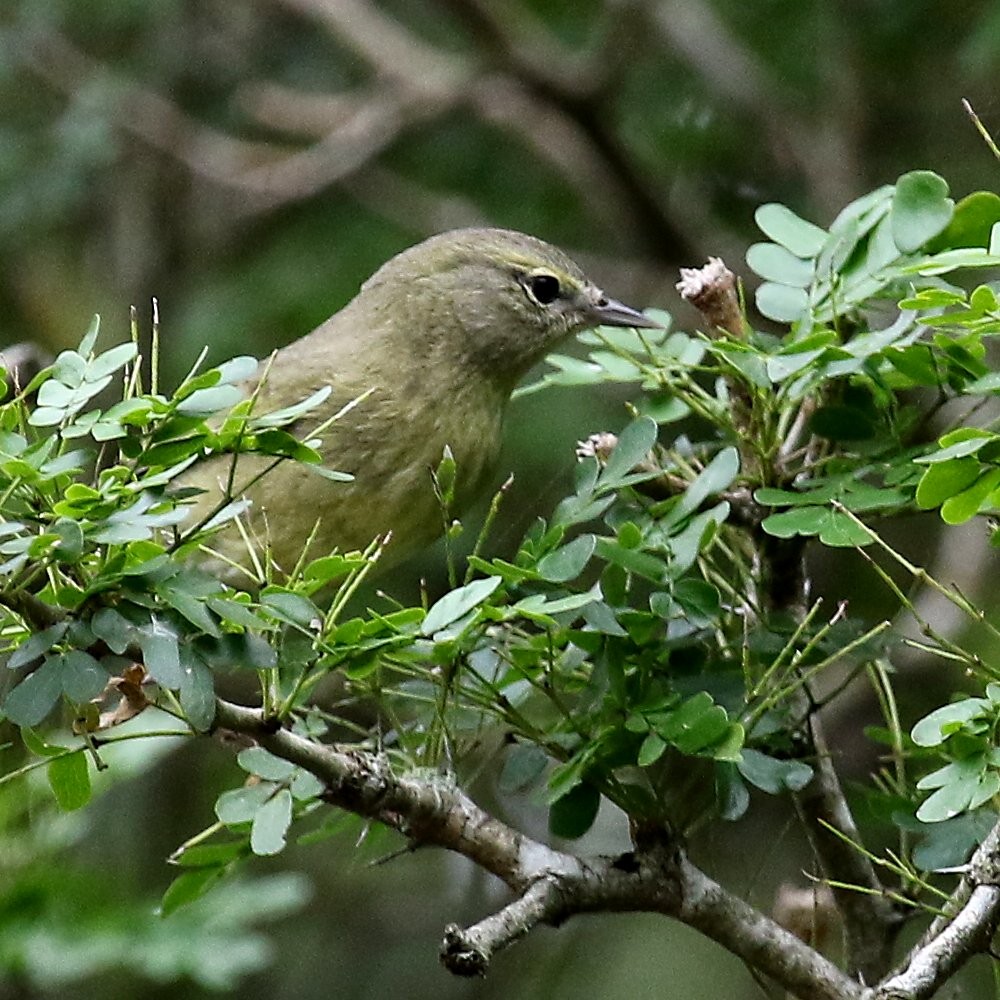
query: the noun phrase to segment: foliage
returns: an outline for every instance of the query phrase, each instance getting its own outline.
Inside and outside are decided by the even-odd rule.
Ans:
[[[578,466],[574,491],[528,533],[511,559],[471,555],[464,579],[428,607],[388,603],[362,611],[350,600],[378,560],[378,541],[364,553],[324,553],[283,577],[261,556],[258,576],[238,592],[199,569],[196,556],[246,511],[238,456],[250,452],[317,465],[316,448],[292,434],[295,419],[322,401],[323,393],[276,413],[258,414],[240,386],[256,367],[247,357],[189,375],[171,396],[144,389],[134,342],[96,352],[96,322],[77,351],[64,352],[0,411],[0,587],[9,684],[1,710],[21,734],[25,756],[2,781],[44,766],[56,802],[67,811],[85,806],[103,745],[127,738],[127,721],[154,703],[197,735],[212,729],[217,681],[235,671],[255,678],[266,714],[315,741],[330,734],[385,753],[398,773],[461,765],[491,726],[505,736],[501,792],[543,789],[552,834],[573,839],[589,830],[603,797],[625,811],[634,825],[682,828],[744,816],[754,790],[777,796],[806,786],[816,762],[798,757],[797,733],[814,706],[812,683],[833,668],[850,678],[867,671],[881,678],[893,765],[872,793],[900,829],[904,864],[961,862],[941,851],[912,854],[909,834],[963,814],[992,815],[1000,781],[996,668],[928,627],[925,650],[962,664],[985,693],[939,708],[905,735],[891,695],[891,657],[900,640],[885,624],[780,605],[761,569],[761,551],[814,539],[823,546],[873,551],[940,590],[979,623],[986,615],[906,561],[880,537],[885,519],[938,507],[946,524],[995,513],[1000,505],[1000,439],[995,429],[970,427],[957,399],[976,407],[1000,391],[986,351],[1000,316],[994,289],[985,283],[968,292],[943,278],[956,270],[999,266],[1000,200],[978,193],[953,205],[943,179],[921,170],[852,203],[826,232],[775,204],[759,210],[758,223],[772,242],[752,246],[747,262],[763,279],[757,305],[781,330],[669,332],[608,330],[585,333],[586,361],[555,355],[543,385],[634,384],[638,393],[631,420],[614,441],[592,442]],[[306,771],[255,746],[238,755],[248,780],[218,797],[212,841],[197,838],[174,859],[184,868],[162,902],[166,914],[212,890],[249,855],[275,855],[321,806],[322,785]],[[190,524],[194,497],[182,474],[204,455],[233,455],[227,497],[212,516]],[[435,482],[445,506],[457,471],[446,453]],[[867,557],[910,612],[914,603],[870,553]],[[321,680],[338,678],[339,701],[315,696]],[[114,382],[120,398],[105,409],[96,401]],[[378,723],[362,724],[358,704],[376,707]]]
[[[83,977],[100,976],[105,980],[122,970],[152,982],[182,980],[219,994],[233,989],[245,976],[259,971],[274,959],[272,946],[257,927],[300,909],[310,892],[304,877],[292,873],[233,879],[211,896],[162,921],[153,898],[124,903],[119,879],[104,879],[69,862],[69,848],[89,834],[81,813],[57,815],[55,803],[46,803],[27,780],[6,789],[0,809],[0,836],[4,844],[0,901],[0,979],[13,978],[26,989],[66,991]],[[34,832],[31,852],[16,849],[18,829],[30,821]]]

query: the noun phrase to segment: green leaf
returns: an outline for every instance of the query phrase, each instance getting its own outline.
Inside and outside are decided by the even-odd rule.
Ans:
[[[257,372],[259,365],[258,360],[251,356],[237,356],[217,366],[216,370],[219,374],[219,384],[223,385],[243,382],[253,377]]]
[[[980,698],[967,698],[943,706],[930,713],[915,724],[911,731],[911,737],[917,746],[928,747],[939,746],[951,735],[961,729],[964,724],[979,716],[983,715],[990,710],[990,701]]]
[[[69,518],[61,517],[52,526],[52,532],[59,536],[59,541],[52,552],[58,562],[70,564],[77,562],[82,555],[84,548],[84,535],[83,530],[78,522]]]
[[[933,871],[956,867],[964,863],[973,849],[979,845],[997,822],[997,814],[992,810],[981,809],[930,825],[913,823],[904,825],[904,829],[916,829],[922,836],[913,853],[913,861],[924,871]]]
[[[305,567],[303,578],[311,583],[324,584],[328,583],[363,565],[365,561],[359,557],[350,557],[337,554],[316,558]]]
[[[596,553],[602,560],[657,583],[661,583],[670,576],[667,564],[655,555],[643,551],[624,548],[615,541],[600,535],[597,539]]]
[[[284,426],[293,422],[320,405],[328,398],[332,391],[331,386],[324,386],[299,403],[258,416],[253,417],[250,421],[250,427],[254,430],[270,427],[277,427]]]
[[[684,578],[674,585],[673,597],[684,611],[689,620],[696,624],[709,625],[717,620],[721,610],[721,597],[717,588],[707,581],[696,578]]]
[[[969,303],[972,310],[983,314],[996,311],[998,307],[998,302],[996,293],[989,285],[979,285],[971,294],[969,298]]]
[[[817,535],[828,520],[826,508],[818,506],[807,506],[773,514],[764,519],[761,526],[766,533],[782,538],[790,538],[796,535],[810,536]]]
[[[899,309],[904,310],[923,310],[940,309],[966,303],[966,297],[964,293],[955,289],[931,287],[920,289],[899,302]]]
[[[79,348],[79,355],[83,358],[89,357],[93,351],[99,334],[100,326],[100,316],[96,313],[92,318],[87,330],[81,341]]]
[[[180,401],[177,406],[177,411],[182,414],[194,416],[209,416],[230,409],[245,398],[245,393],[238,387],[231,385],[219,385],[208,388],[197,390]]]
[[[728,368],[732,368],[749,384],[765,390],[771,390],[771,381],[767,373],[766,359],[754,348],[741,342],[720,340],[707,344],[707,350],[714,355]]]
[[[916,273],[925,276],[934,276],[950,272],[961,268],[996,267],[1000,264],[1000,257],[982,248],[971,247],[946,251],[920,259],[900,270],[904,274]]]
[[[957,430],[942,437],[939,442],[941,446],[939,450],[926,455],[917,457],[914,461],[921,464],[933,464],[947,461],[976,453],[989,443],[999,439],[995,433],[977,428],[968,427]]]
[[[922,803],[915,814],[921,822],[934,823],[950,819],[967,810],[978,788],[981,776],[979,772],[970,770],[960,777],[939,788]]]
[[[530,386],[520,388],[514,393],[514,398],[528,394],[549,385],[571,386],[590,385],[603,380],[603,371],[599,365],[578,358],[557,354],[551,354],[546,357],[545,362],[558,370],[554,372],[547,372],[542,380]]]
[[[178,866],[191,869],[198,868],[215,868],[221,865],[226,865],[245,856],[247,852],[247,846],[245,840],[234,840],[223,843],[197,844],[186,848],[178,855],[172,855],[170,860]]]
[[[277,665],[277,654],[273,647],[261,636],[248,632],[238,634],[225,634],[219,639],[207,636],[198,637],[194,644],[196,651],[209,667],[222,670],[241,668],[256,670],[271,669]]]
[[[596,787],[584,781],[578,784],[551,804],[549,812],[549,830],[552,835],[567,839],[576,839],[582,836],[591,828],[599,810],[601,797],[600,793]]]
[[[973,794],[967,807],[970,810],[975,810],[994,798],[1000,790],[1000,774],[996,770],[990,769],[981,775],[976,789]]]
[[[874,542],[874,536],[864,527],[842,512],[838,511],[827,511],[827,517],[818,535],[820,542],[830,547],[864,547]]]
[[[43,655],[62,638],[69,627],[69,621],[63,621],[51,626],[28,637],[12,654],[6,665],[11,669],[16,669],[28,665]]]
[[[220,822],[228,826],[237,826],[252,821],[257,812],[273,793],[276,787],[266,781],[223,792],[215,802],[215,813]]]
[[[813,261],[805,260],[793,254],[787,249],[774,243],[756,243],[749,248],[746,255],[747,264],[755,273],[766,280],[793,287],[806,288],[812,283],[814,274]]]
[[[893,239],[899,250],[905,253],[913,252],[944,231],[951,220],[954,212],[954,201],[948,197],[948,186],[944,179],[931,171],[921,170],[905,174],[898,179],[892,201],[891,222]]]
[[[318,476],[332,482],[345,483],[352,482],[355,478],[353,474],[348,473],[338,470],[330,469],[314,464],[310,464],[306,466],[310,473]]]
[[[138,641],[143,653],[144,664],[150,675],[164,687],[177,690],[184,683],[185,675],[181,667],[177,636],[169,627],[153,618],[150,625],[138,630]]]
[[[306,801],[318,798],[323,792],[326,787],[322,781],[313,774],[301,769],[297,769],[293,776],[290,786],[292,797],[297,801]]]
[[[237,756],[237,762],[245,771],[271,781],[281,782],[290,778],[297,767],[293,763],[275,756],[262,747],[252,747],[242,750]]]
[[[605,489],[615,487],[642,462],[646,461],[650,452],[657,440],[658,427],[655,421],[648,417],[642,417],[629,424],[619,435],[617,443],[600,474],[598,481],[598,488]]]
[[[721,761],[716,764],[715,775],[716,800],[719,805],[719,815],[724,821],[733,822],[741,818],[746,812],[749,805],[750,797],[745,784],[742,780],[735,763],[727,761]]]
[[[691,568],[700,552],[709,544],[716,535],[719,527],[729,517],[730,509],[729,501],[724,501],[692,517],[680,533],[670,537],[665,547],[670,554],[670,572],[672,577],[679,578]]]
[[[803,789],[812,778],[813,769],[802,761],[777,759],[752,749],[745,748],[737,765],[738,770],[747,781],[769,794],[778,794],[785,791],[797,792]]]
[[[287,457],[303,463],[318,464],[322,462],[322,455],[314,449],[300,442],[288,431],[278,428],[269,428],[260,431],[250,439],[254,451],[267,455]]]
[[[685,754],[695,754],[721,739],[728,733],[729,720],[725,709],[714,703],[711,695],[703,691],[692,696],[671,712],[658,714],[649,720],[661,737]]]
[[[597,600],[587,603],[582,609],[582,617],[590,628],[603,634],[623,637],[628,634],[618,621],[614,612],[605,602]]]
[[[757,308],[762,315],[777,322],[786,323],[793,323],[804,317],[809,311],[809,298],[807,292],[803,289],[773,282],[764,282],[755,290],[755,300]]]
[[[951,497],[959,494],[973,484],[980,477],[981,463],[971,455],[929,465],[918,484],[915,496],[916,504],[923,509],[933,509]]]
[[[601,597],[601,586],[596,584],[586,592],[551,599],[543,594],[532,594],[511,605],[511,611],[518,615],[552,624],[552,616],[567,612],[580,610]]]
[[[717,761],[736,762],[740,760],[746,737],[745,727],[740,722],[730,722],[722,738],[712,744],[705,752]]]
[[[87,756],[84,750],[53,758],[47,766],[47,777],[59,807],[65,811],[73,811],[86,805],[90,800],[92,792]]]
[[[312,627],[315,623],[322,620],[322,614],[313,602],[301,595],[278,589],[274,590],[265,589],[261,597],[261,605],[264,610],[283,622],[308,628]]]
[[[37,669],[31,673],[9,692],[3,704],[3,712],[10,721],[19,726],[35,726],[45,718],[56,704],[62,692],[62,679],[58,657],[50,657]]]
[[[184,677],[179,689],[179,701],[185,717],[190,726],[198,732],[207,732],[214,722],[216,707],[214,686],[211,671],[184,646],[182,653]]]
[[[966,384],[963,388],[963,393],[967,395],[986,394],[995,394],[1000,392],[1000,372],[993,371]]]
[[[111,651],[117,654],[123,654],[131,641],[136,630],[134,626],[116,610],[112,608],[100,608],[93,616],[90,622],[91,629],[98,638],[105,642]]]
[[[766,371],[770,381],[776,383],[783,381],[796,374],[811,364],[818,358],[827,353],[829,349],[823,348],[784,353],[767,358]]]
[[[665,424],[675,422],[682,419],[690,413],[690,408],[685,402],[669,392],[648,392],[637,402],[640,414],[654,420],[659,424]]]
[[[76,389],[54,379],[50,379],[40,387],[37,397],[37,405],[44,407],[51,407],[61,409],[65,409],[72,405],[76,397]]]
[[[94,657],[82,650],[71,650],[58,656],[59,668],[62,675],[62,687],[65,694],[74,702],[81,703],[95,698],[103,692],[108,682],[108,674]]]
[[[903,490],[892,488],[880,488],[855,480],[845,483],[845,491],[841,496],[842,503],[849,510],[856,513],[898,507],[908,502],[908,494]]]
[[[550,582],[560,583],[576,579],[583,571],[594,552],[596,544],[596,537],[590,533],[578,537],[566,545],[544,556],[537,565],[536,569],[541,578]]]
[[[274,626],[271,621],[257,614],[246,605],[238,601],[217,597],[208,597],[205,603],[227,624],[252,629],[266,629]]]
[[[757,209],[754,216],[757,226],[769,237],[797,257],[806,259],[815,257],[819,252],[827,236],[826,232],[813,224],[802,219],[785,206],[777,203],[770,203],[761,206]]]
[[[431,606],[421,626],[421,635],[430,636],[454,622],[488,598],[502,583],[500,576],[492,576],[484,579],[479,579],[446,594]]]
[[[87,364],[86,381],[95,383],[114,373],[137,356],[138,350],[136,344],[130,342],[118,345],[99,355]]]
[[[699,509],[707,498],[729,487],[735,479],[739,471],[740,463],[738,451],[733,447],[727,447],[717,453],[705,468],[686,489],[677,503],[663,520],[666,525],[676,524],[685,517]]]
[[[159,913],[163,917],[169,916],[182,906],[186,905],[205,895],[211,887],[216,882],[225,874],[226,868],[222,865],[197,868],[185,871],[172,882],[162,897]]]
[[[947,227],[927,244],[928,253],[936,253],[944,250],[962,247],[988,247],[992,228],[1000,219],[1000,196],[991,191],[978,191],[970,194],[959,201],[955,207],[954,213]]]
[[[650,731],[646,736],[641,745],[637,757],[637,764],[641,767],[646,767],[656,762],[664,753],[669,744],[655,731]]]
[[[980,477],[969,487],[945,500],[941,508],[941,518],[945,523],[954,525],[966,522],[978,513],[984,502],[1000,484],[1000,468],[993,468]]]
[[[75,389],[82,385],[87,373],[87,357],[78,351],[60,351],[58,356],[52,366],[52,377]]]
[[[62,409],[43,406],[39,406],[30,413],[28,420],[29,426],[40,427],[51,427],[60,423],[63,419],[66,412]]]
[[[200,592],[200,588],[184,574],[178,574],[163,583],[155,586],[155,591],[168,605],[176,610],[192,625],[198,630],[214,636],[222,635],[219,626],[208,607],[205,595]]]
[[[59,756],[65,752],[66,748],[59,745],[48,744],[36,733],[30,727],[24,726],[20,730],[22,739],[27,749],[32,753],[38,756],[45,757]]]
[[[270,856],[280,853],[285,847],[287,831],[291,823],[293,800],[289,790],[283,788],[261,806],[254,815],[251,828],[250,845],[254,854],[260,856]]]
[[[205,431],[153,445],[142,453],[141,458],[143,464],[150,467],[171,467],[186,460],[196,460],[200,455],[203,446],[209,439],[209,435]]]

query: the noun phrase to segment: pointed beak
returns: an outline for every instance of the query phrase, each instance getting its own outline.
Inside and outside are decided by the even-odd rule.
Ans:
[[[647,317],[640,312],[618,301],[602,296],[591,306],[591,313],[596,325],[617,327],[653,329],[662,329],[662,324]]]

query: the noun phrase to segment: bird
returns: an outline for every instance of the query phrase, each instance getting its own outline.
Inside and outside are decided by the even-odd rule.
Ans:
[[[506,406],[520,379],[559,342],[586,329],[600,326],[654,328],[660,324],[605,294],[562,250],[528,234],[497,228],[465,228],[438,234],[397,254],[378,269],[346,305],[310,333],[274,353],[263,378],[247,386],[256,393],[255,414],[296,403],[328,385],[333,389],[324,405],[288,429],[303,438],[318,427],[323,466],[353,475],[350,482],[331,482],[304,463],[287,460],[247,488],[249,535],[267,539],[270,558],[286,574],[298,563],[308,544],[308,558],[363,549],[375,538],[392,533],[379,558],[380,573],[422,549],[444,532],[444,518],[430,477],[448,447],[458,469],[452,514],[459,515],[488,486],[499,455]],[[203,490],[195,503],[195,520],[203,519],[222,504],[233,458],[215,454],[188,473],[182,485]],[[247,541],[230,526],[209,540],[217,555],[208,568],[234,584],[248,565]],[[265,455],[241,454],[233,482],[237,491],[275,461]],[[354,399],[358,403],[325,428],[324,421]]]

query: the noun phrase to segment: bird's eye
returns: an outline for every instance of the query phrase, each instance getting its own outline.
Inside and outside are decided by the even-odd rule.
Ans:
[[[558,297],[561,291],[559,279],[550,274],[544,273],[531,276],[529,284],[531,294],[539,304],[544,305],[552,304]]]

